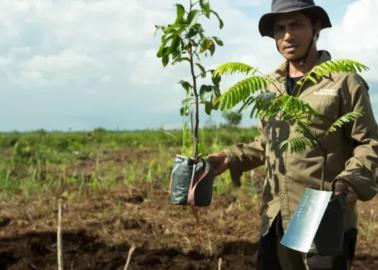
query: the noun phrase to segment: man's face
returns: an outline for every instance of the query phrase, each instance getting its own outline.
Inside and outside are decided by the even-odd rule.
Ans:
[[[302,13],[297,12],[294,13],[278,15],[275,20],[274,26],[274,39],[276,40],[277,46],[279,51],[286,60],[293,61],[297,60],[304,56],[310,44],[313,37],[313,26],[311,20]]]

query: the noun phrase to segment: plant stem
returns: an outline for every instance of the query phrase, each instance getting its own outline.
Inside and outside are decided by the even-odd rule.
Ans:
[[[320,189],[321,191],[325,190],[325,182],[327,167],[327,157],[328,155],[327,150],[319,139],[316,139],[317,143],[319,146],[322,153],[323,160],[321,176],[321,182]]]
[[[197,89],[197,85],[196,76],[194,68],[193,49],[191,40],[190,43],[188,51],[189,55],[190,65],[192,80],[193,91],[195,103],[195,108],[194,112],[195,116],[194,123],[194,127],[192,137],[193,135],[193,152],[194,154],[193,157],[195,161],[198,157],[199,133],[198,135],[199,123],[199,97]]]
[[[325,190],[325,179],[326,175],[327,161],[327,153],[326,149],[323,149],[325,148],[321,146],[322,151],[323,155],[323,163],[322,167],[321,182],[320,190]]]

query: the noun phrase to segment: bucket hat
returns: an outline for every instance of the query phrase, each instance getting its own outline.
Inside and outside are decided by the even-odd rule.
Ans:
[[[263,15],[259,22],[259,31],[262,36],[268,36],[273,38],[273,26],[275,17],[280,14],[285,14],[299,11],[303,11],[307,13],[311,14],[320,21],[321,25],[321,29],[329,27],[332,27],[329,17],[326,11],[322,7],[315,5],[314,0],[272,0],[271,12]]]

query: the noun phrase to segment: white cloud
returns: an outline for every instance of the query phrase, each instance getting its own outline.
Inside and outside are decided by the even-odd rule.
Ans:
[[[9,65],[11,61],[8,57],[4,58],[6,57],[0,57],[0,67],[2,66]]]
[[[91,66],[95,63],[101,65],[108,71],[119,70],[125,64],[124,57],[128,52],[143,53],[146,48],[151,48],[154,43],[154,23],[161,21],[168,11],[154,9],[157,5],[152,1],[134,1],[114,0],[102,1],[98,0],[88,1],[83,0],[73,1],[58,1],[44,0],[22,1],[11,1],[1,0],[0,5],[1,10],[7,10],[0,20],[0,27],[3,38],[6,42],[0,48],[4,55],[8,56],[17,61],[17,69],[9,68],[14,73],[19,73],[20,69],[29,74],[31,69],[36,72],[42,72],[41,68],[46,72],[59,74],[62,70],[70,68],[72,73],[76,73],[78,67]],[[24,84],[30,84],[26,80]]]
[[[324,43],[333,53],[334,57],[339,58],[349,58],[357,60],[365,64],[370,67],[370,71],[366,73],[366,79],[378,81],[378,29],[377,24],[378,4],[378,0],[359,0],[353,2],[349,5],[345,14],[341,22],[333,27],[326,35],[324,39]]]
[[[262,5],[266,0],[251,0],[247,1],[243,0],[233,0],[232,2],[233,6],[236,6],[240,8],[254,8]]]
[[[1,118],[18,119],[1,125],[0,129],[56,128],[59,123],[64,130],[69,127],[84,128],[103,126],[109,128],[135,128],[169,126],[180,126],[178,111],[185,92],[176,84],[179,80],[188,77],[188,67],[184,65],[169,66],[164,69],[155,54],[160,41],[159,35],[154,36],[155,25],[168,24],[174,19],[176,0],[21,0],[0,0],[0,10],[4,11],[0,19],[1,40],[0,45],[0,85],[2,93],[0,112]],[[216,35],[223,39],[225,47],[219,48],[212,59],[203,59],[205,66],[213,67],[227,61],[243,61],[260,68],[264,72],[270,72],[282,60],[270,38],[261,38],[257,26],[259,16],[270,9],[270,0],[213,0],[212,4],[214,9],[219,12],[225,23],[225,28],[219,31],[217,22],[204,20],[205,28],[209,35]],[[370,78],[376,79],[378,58],[377,47],[378,28],[374,27],[374,18],[377,11],[377,0],[361,0],[352,2],[340,24],[322,38],[327,48],[334,52],[335,56],[351,57],[366,63],[371,69]],[[23,110],[18,110],[10,115],[10,103],[22,106]],[[31,98],[36,101],[48,104],[37,110]],[[63,112],[67,106],[71,114],[65,118]]]
[[[99,75],[101,71],[101,67],[98,63],[97,60],[82,53],[71,50],[64,50],[55,55],[37,55],[24,62],[24,70],[21,73],[21,79],[24,79],[23,83],[34,83],[38,86],[54,85],[61,83],[65,85],[75,79],[79,79],[83,76],[87,76],[91,74]]]

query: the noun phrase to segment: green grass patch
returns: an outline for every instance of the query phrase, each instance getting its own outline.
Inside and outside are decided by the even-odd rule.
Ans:
[[[20,194],[27,197],[47,193],[53,193],[57,196],[68,193],[77,192],[90,192],[108,189],[117,185],[126,185],[137,182],[155,182],[169,184],[170,173],[176,154],[189,155],[191,151],[189,134],[178,130],[109,131],[102,129],[96,129],[90,132],[47,132],[43,130],[23,133],[19,132],[0,133],[0,196],[4,197],[13,194]],[[223,127],[221,128],[204,128],[200,130],[201,137],[200,149],[203,156],[220,150],[240,142],[251,142],[258,133],[257,128],[239,128]],[[214,187],[216,194],[226,193],[231,185],[229,176],[226,174],[219,177]]]

